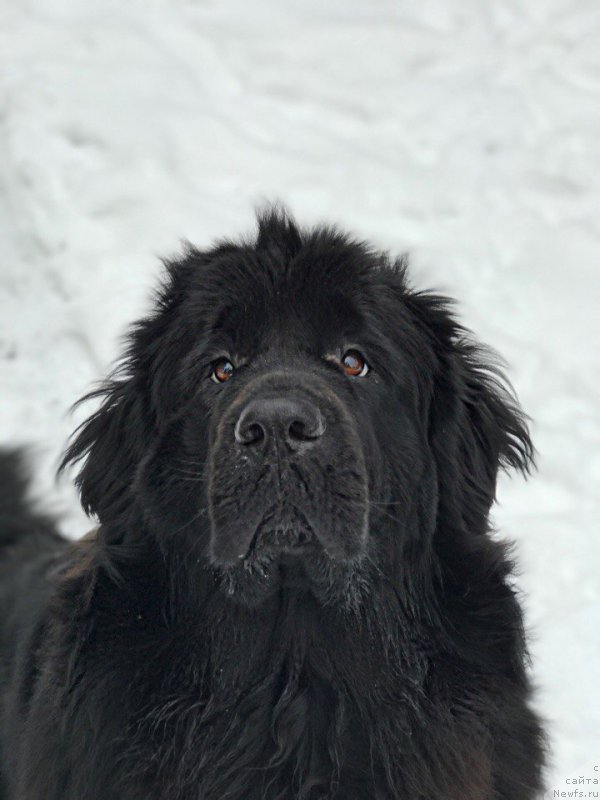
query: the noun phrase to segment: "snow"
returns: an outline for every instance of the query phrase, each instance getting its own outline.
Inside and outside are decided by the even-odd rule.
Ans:
[[[255,203],[279,197],[304,222],[332,220],[395,252],[411,251],[415,283],[439,288],[460,299],[463,319],[507,358],[515,388],[532,419],[540,469],[532,480],[503,479],[495,519],[503,534],[516,539],[541,712],[549,719],[554,753],[548,787],[565,790],[567,777],[591,776],[600,759],[600,537],[598,533],[600,469],[600,371],[598,307],[600,284],[600,7],[592,0],[432,0],[419,4],[388,0],[254,0],[161,0],[87,3],[83,0],[0,0],[0,366],[1,374],[0,441],[31,443],[37,455],[36,494],[66,514],[66,527],[76,536],[88,527],[68,481],[54,487],[52,472],[66,439],[82,412],[69,417],[68,406],[108,370],[125,326],[146,307],[160,267],[158,257],[178,251],[182,238],[203,246],[216,237],[249,231]]]

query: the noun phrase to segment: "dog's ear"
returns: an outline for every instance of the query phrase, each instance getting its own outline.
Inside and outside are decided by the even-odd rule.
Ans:
[[[203,254],[190,250],[183,261],[166,264],[167,276],[157,295],[154,309],[151,315],[135,324],[128,335],[126,352],[113,376],[97,389],[84,396],[78,403],[101,398],[100,408],[75,431],[58,471],[72,464],[83,462],[76,480],[84,510],[104,523],[118,521],[131,508],[137,469],[159,424],[168,414],[169,399],[176,395],[172,378],[178,355],[183,349],[182,339],[186,336],[185,326],[175,323],[188,275],[204,259]]]
[[[137,466],[141,458],[144,442],[148,433],[144,394],[133,376],[108,380],[98,389],[84,396],[79,403],[102,397],[102,402],[98,410],[76,430],[58,470],[63,471],[67,466],[84,460],[75,481],[80,493],[81,503],[86,513],[95,515],[101,522],[113,521],[121,517],[130,506],[131,490]]]
[[[513,468],[527,474],[533,466],[534,452],[525,417],[493,353],[474,343],[466,330],[456,323],[450,310],[450,302],[445,298],[425,293],[412,293],[406,300],[427,336],[434,352],[435,372],[429,422],[429,438],[437,466],[440,509],[445,519],[454,519],[476,532],[486,530],[489,510],[495,496],[498,470]]]

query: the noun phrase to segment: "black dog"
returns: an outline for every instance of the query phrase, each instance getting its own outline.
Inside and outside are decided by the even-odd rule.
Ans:
[[[505,547],[490,538],[489,516],[499,467],[529,470],[533,450],[523,418],[496,368],[454,319],[444,298],[410,289],[405,266],[332,229],[302,230],[282,211],[269,211],[260,218],[257,239],[251,243],[226,242],[171,263],[152,315],[135,326],[122,367],[97,393],[102,406],[78,431],[63,463],[82,462],[78,483],[84,508],[100,521],[96,531],[75,544],[61,540],[50,521],[27,509],[17,455],[5,455],[0,472],[4,518],[0,526],[0,799],[5,800],[312,800],[530,800],[539,794],[544,737],[530,707],[523,628]]]

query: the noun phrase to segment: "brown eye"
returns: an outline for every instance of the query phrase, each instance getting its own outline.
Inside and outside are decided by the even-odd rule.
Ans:
[[[363,355],[356,350],[349,350],[344,355],[341,362],[345,373],[349,376],[354,377],[362,377],[366,376],[370,369]]]
[[[216,383],[223,383],[229,380],[232,376],[234,372],[234,366],[228,359],[221,359],[213,364],[211,375],[211,379]]]

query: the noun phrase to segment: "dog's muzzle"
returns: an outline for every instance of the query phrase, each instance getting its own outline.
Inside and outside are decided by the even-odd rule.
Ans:
[[[211,454],[209,484],[209,508],[212,527],[211,556],[218,565],[229,566],[254,559],[274,559],[284,554],[302,555],[318,551],[335,560],[353,560],[364,548],[367,523],[367,479],[361,448],[352,419],[342,403],[332,391],[293,386],[285,378],[274,377],[256,381],[235,399],[220,421]]]

